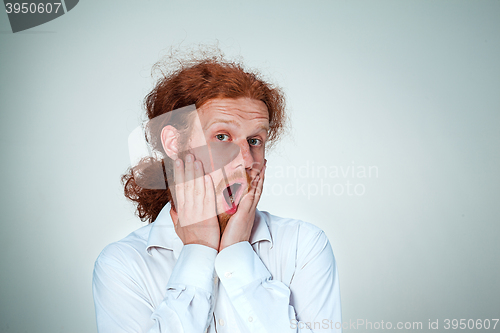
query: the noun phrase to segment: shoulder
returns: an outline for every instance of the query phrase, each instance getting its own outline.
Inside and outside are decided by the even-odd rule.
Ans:
[[[94,270],[97,270],[107,266],[116,268],[117,269],[123,269],[132,262],[147,255],[147,243],[150,230],[152,225],[150,224],[138,229],[120,240],[107,245],[101,252],[95,261]]]
[[[297,275],[305,274],[310,277],[315,276],[334,276],[336,273],[336,263],[330,243],[324,231],[320,228],[311,223],[299,219],[279,217],[264,211],[260,211],[259,215],[267,222],[272,240],[271,248],[261,257],[275,279],[283,282],[288,285],[297,280]]]
[[[265,211],[259,211],[268,225],[271,234],[273,238],[277,238],[276,240],[295,235],[299,236],[299,240],[304,240],[312,238],[325,238],[327,241],[327,238],[323,230],[317,226],[311,223],[302,220],[277,216]]]
[[[273,248],[296,252],[298,261],[307,260],[312,256],[316,256],[322,253],[333,260],[333,254],[329,240],[324,231],[316,225],[302,220],[290,218],[281,217],[273,215],[265,211],[259,211],[267,222],[273,241]]]

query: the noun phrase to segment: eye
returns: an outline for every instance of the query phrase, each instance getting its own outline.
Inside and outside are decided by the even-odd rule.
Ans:
[[[248,142],[251,146],[258,146],[260,145],[262,141],[261,140],[256,138],[251,138],[253,139],[249,139]]]
[[[229,135],[225,134],[217,134],[216,137],[219,141],[228,141],[229,139]]]

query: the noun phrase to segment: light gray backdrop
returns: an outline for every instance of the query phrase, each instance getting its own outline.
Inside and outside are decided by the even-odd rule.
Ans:
[[[93,262],[104,247],[143,225],[134,215],[133,205],[124,199],[119,178],[128,166],[127,136],[141,120],[141,101],[152,86],[150,68],[173,44],[181,47],[217,41],[228,56],[242,56],[248,66],[258,69],[285,89],[293,127],[288,137],[268,156],[269,168],[260,209],[314,223],[327,232],[339,266],[344,322],[362,319],[374,322],[422,322],[424,329],[437,318],[442,331],[444,319],[491,319],[500,317],[499,219],[500,153],[500,1],[180,1],[86,0],[58,19],[22,33],[11,34],[6,13],[0,13],[1,208],[0,259],[0,332],[96,332],[91,285]]]

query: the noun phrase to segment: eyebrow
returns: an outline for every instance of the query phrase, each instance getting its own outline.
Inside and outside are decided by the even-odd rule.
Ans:
[[[240,124],[233,120],[229,120],[216,118],[210,122],[206,128],[207,129],[214,125],[214,124],[223,123],[233,125],[239,128],[240,126]],[[268,132],[269,128],[268,126],[260,125],[259,128],[264,130]]]

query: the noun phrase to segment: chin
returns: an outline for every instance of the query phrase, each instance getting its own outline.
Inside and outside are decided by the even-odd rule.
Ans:
[[[218,215],[218,219],[220,230],[220,235],[222,238],[222,235],[226,227],[229,220],[232,216],[232,214],[224,213],[222,213]]]

